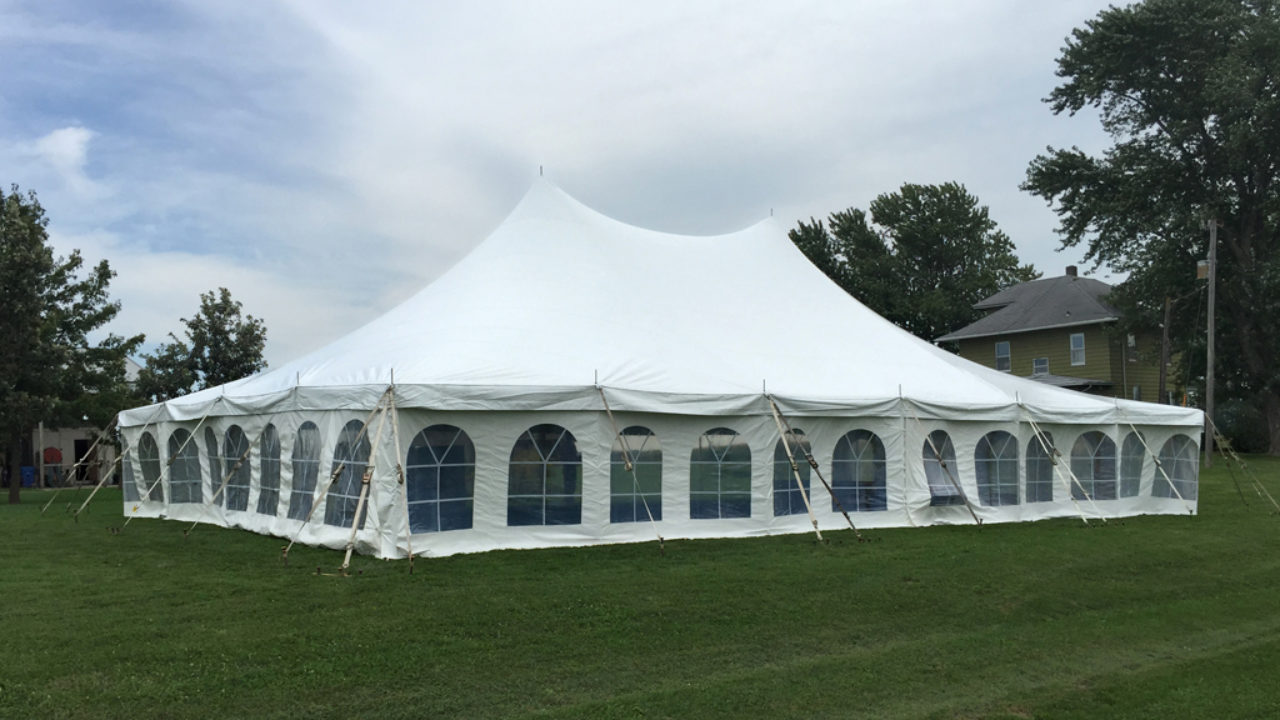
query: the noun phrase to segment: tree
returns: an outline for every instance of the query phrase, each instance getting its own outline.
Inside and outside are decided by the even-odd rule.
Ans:
[[[109,300],[108,285],[114,273],[105,259],[85,273],[78,249],[66,257],[56,257],[48,243],[47,219],[34,191],[23,195],[15,184],[7,195],[0,193],[0,339],[0,430],[6,446],[6,462],[10,475],[9,503],[19,503],[23,441],[41,421],[55,425],[79,425],[86,421],[102,426],[121,408],[114,402],[129,395],[124,375],[126,355],[135,351],[145,338],[141,334],[128,339],[111,334],[95,343],[88,338],[114,318],[121,306]]]
[[[832,280],[871,309],[919,337],[931,341],[978,319],[973,304],[1007,286],[1039,277],[1032,266],[1019,264],[1010,240],[989,217],[989,211],[960,184],[952,182],[936,185],[904,184],[899,191],[880,195],[870,205],[872,226],[863,210],[852,208],[831,214],[827,228],[820,219],[802,223],[788,234],[797,247]]]
[[[160,345],[153,354],[144,355],[145,365],[139,375],[138,391],[153,401],[161,401],[197,390],[219,385],[249,376],[267,367],[263,356],[266,340],[266,329],[263,321],[251,315],[242,315],[242,303],[234,300],[226,288],[201,294],[199,312],[190,319],[183,318],[185,338],[181,339],[170,333],[171,342]]]
[[[1270,0],[1151,0],[1122,8],[1109,8],[1073,31],[1059,57],[1057,75],[1064,80],[1046,99],[1055,114],[1074,114],[1087,107],[1096,108],[1113,144],[1099,156],[1051,147],[1031,162],[1023,188],[1056,206],[1063,246],[1085,245],[1089,260],[1131,275],[1113,294],[1118,304],[1139,310],[1134,316],[1152,325],[1162,299],[1192,292],[1195,261],[1207,256],[1206,220],[1220,221],[1217,279],[1217,376],[1223,378],[1226,399],[1247,400],[1265,414],[1271,454],[1280,454],[1280,379],[1274,358],[1280,357],[1280,255],[1276,254],[1280,206],[1280,8]],[[1203,367],[1197,312],[1177,313],[1170,333],[1189,361]]]

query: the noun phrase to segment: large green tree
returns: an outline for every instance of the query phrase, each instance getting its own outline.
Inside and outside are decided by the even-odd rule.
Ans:
[[[170,334],[170,342],[161,344],[151,355],[144,355],[145,364],[138,378],[138,391],[153,401],[160,401],[249,376],[267,367],[263,356],[266,340],[266,328],[263,320],[242,313],[242,303],[233,299],[226,287],[201,294],[199,311],[193,317],[181,319],[185,327],[183,339]]]
[[[880,315],[918,336],[929,341],[974,321],[978,317],[971,305],[1007,286],[1038,277],[1033,267],[1019,264],[1012,243],[991,218],[987,209],[960,184],[952,182],[936,185],[904,184],[898,191],[879,195],[870,205],[870,223],[866,213],[856,207],[833,213],[826,225],[820,220],[803,221],[788,235],[814,264],[841,287]]]
[[[49,244],[46,215],[33,191],[23,195],[15,185],[8,194],[0,193],[0,339],[0,435],[4,440],[10,479],[9,503],[20,501],[20,467],[24,461],[23,441],[40,422],[56,426],[91,424],[105,425],[129,395],[124,373],[126,356],[137,349],[144,337],[123,338],[110,333],[95,342],[88,339],[117,315],[120,303],[109,301],[108,284],[114,274],[105,260],[86,270],[78,250],[57,258]]]
[[[1179,297],[1194,289],[1195,260],[1207,256],[1206,220],[1219,221],[1217,344],[1217,373],[1227,397],[1253,404],[1267,418],[1269,452],[1280,453],[1280,272],[1276,230],[1280,227],[1280,6],[1271,0],[1153,0],[1120,8],[1111,7],[1072,32],[1057,62],[1061,83],[1046,100],[1057,114],[1096,108],[1113,144],[1099,155],[1051,147],[1031,162],[1023,188],[1051,202],[1060,218],[1063,245],[1087,247],[1087,258],[1131,275],[1114,295],[1119,304],[1140,310],[1133,316],[1154,322],[1154,309],[1166,296]],[[1203,368],[1201,347],[1195,339],[1204,332],[1202,318],[1188,302],[1176,315],[1171,332],[1185,359]]]

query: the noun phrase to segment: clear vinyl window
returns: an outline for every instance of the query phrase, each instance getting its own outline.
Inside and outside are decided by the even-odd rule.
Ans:
[[[617,523],[647,521],[651,513],[654,520],[662,520],[662,448],[657,436],[647,428],[639,426],[630,426],[621,431],[622,438],[615,438],[611,452],[610,467],[610,522]],[[623,437],[630,455],[634,472],[628,471],[624,455]]]
[[[737,432],[728,428],[718,427],[703,433],[691,454],[690,463],[690,519],[743,518],[751,517],[751,449]]]
[[[525,431],[515,443],[510,457],[508,483],[508,506],[507,525],[512,526],[543,525],[572,525],[581,523],[582,499],[582,458],[574,436],[565,428],[552,424],[540,424]]]

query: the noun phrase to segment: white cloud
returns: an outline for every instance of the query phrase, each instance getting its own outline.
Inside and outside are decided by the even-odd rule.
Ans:
[[[710,233],[736,229],[774,212],[783,224],[859,205],[906,182],[961,181],[982,200],[1028,260],[1052,274],[1079,255],[1054,253],[1054,217],[1041,201],[1017,190],[1028,161],[1047,144],[1098,148],[1105,139],[1089,118],[1055,118],[1040,100],[1055,85],[1054,60],[1066,34],[1102,9],[1104,2],[1028,3],[1011,0],[764,4],[749,2],[482,2],[465,4],[297,2],[276,4],[187,2],[129,14],[74,0],[50,1],[56,11],[2,10],[0,61],[20,70],[0,95],[0,163],[16,182],[39,190],[61,247],[83,246],[87,258],[107,257],[120,274],[113,286],[125,306],[118,324],[157,340],[196,308],[199,292],[223,285],[268,323],[270,360],[276,365],[376,315],[443,271],[499,223],[543,165],[548,176],[587,203],[628,222],[676,232]]]
[[[30,152],[56,174],[57,179],[73,194],[88,197],[97,196],[104,190],[87,175],[86,168],[90,143],[95,134],[92,130],[79,126],[71,126],[54,130],[36,140],[30,148]]]

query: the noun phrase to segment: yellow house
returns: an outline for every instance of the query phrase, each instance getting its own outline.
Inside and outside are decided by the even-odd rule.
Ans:
[[[956,343],[960,356],[997,370],[1092,394],[1158,402],[1169,400],[1158,396],[1160,340],[1153,336],[1120,333],[1116,328],[1120,312],[1106,302],[1112,286],[1094,279],[1079,277],[1075,266],[1068,266],[1064,276],[1039,279],[1009,287],[973,305],[988,314],[971,324],[936,339],[935,343]]]

